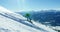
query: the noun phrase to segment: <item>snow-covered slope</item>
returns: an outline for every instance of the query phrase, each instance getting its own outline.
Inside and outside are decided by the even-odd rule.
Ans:
[[[45,25],[32,21],[33,23],[32,25],[30,22],[26,21],[26,18],[19,14],[17,14],[8,10],[8,9],[3,8],[5,7],[0,6],[0,32],[56,32],[56,31],[50,28],[45,26]]]

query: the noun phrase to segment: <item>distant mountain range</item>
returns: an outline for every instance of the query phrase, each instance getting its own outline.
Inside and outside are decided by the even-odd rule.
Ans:
[[[16,12],[18,13],[23,15],[23,17],[26,13],[30,13],[31,14],[31,18],[36,21],[42,23],[46,25],[59,26],[60,26],[60,11],[58,10],[40,10],[42,11],[37,11],[25,12]]]

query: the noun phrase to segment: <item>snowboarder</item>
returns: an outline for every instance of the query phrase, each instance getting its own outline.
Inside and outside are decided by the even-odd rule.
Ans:
[[[32,23],[31,19],[32,20],[29,13],[27,13],[26,12],[25,17],[27,17],[27,22],[28,20],[31,24]]]

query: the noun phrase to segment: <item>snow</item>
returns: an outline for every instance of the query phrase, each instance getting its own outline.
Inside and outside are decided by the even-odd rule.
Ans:
[[[55,28],[56,30],[60,30],[60,26],[56,26]]]
[[[55,26],[51,26],[49,27],[55,30],[60,30],[60,26],[57,26],[53,27]]]
[[[17,14],[15,13],[10,11],[10,10],[3,8],[5,7],[0,6],[0,13],[5,13],[13,16],[21,19],[25,20],[27,19],[22,16],[23,15]]]
[[[40,27],[45,30],[47,30],[51,32],[54,32],[54,30],[53,30],[47,26],[40,23],[33,22],[36,26]]]
[[[0,32],[58,32],[54,30],[48,27],[47,27],[44,25],[40,23],[38,23],[32,20],[33,24],[27,21],[26,22],[26,18],[19,14],[17,14],[13,12],[10,11],[10,10],[3,8],[5,7],[0,6]]]
[[[11,30],[11,32],[16,32],[17,30],[21,32],[29,32],[30,29],[31,31],[31,32],[34,31],[38,32],[39,31],[35,29],[25,25],[15,21],[5,17],[0,15],[0,27],[4,28],[5,29]],[[31,30],[31,29],[32,29],[33,30]]]

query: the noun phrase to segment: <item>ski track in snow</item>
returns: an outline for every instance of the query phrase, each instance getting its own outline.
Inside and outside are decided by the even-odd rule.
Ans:
[[[36,29],[45,31],[45,30],[42,29],[32,24],[33,25],[26,23],[27,21],[25,23],[25,21],[18,18],[14,17],[11,15],[5,14],[7,13],[4,14],[0,13],[0,15],[1,15],[14,20],[22,23],[23,24],[24,24],[31,27],[36,28]],[[48,31],[46,31],[46,32],[47,32]]]
[[[3,28],[5,28],[5,29],[8,28],[9,30],[13,30],[15,32],[15,29],[19,31],[23,31],[24,30],[24,27],[26,30],[29,31],[29,29],[32,31],[31,29],[33,29],[33,28],[28,28],[29,27],[25,25],[10,19],[8,20],[8,17],[6,21],[6,17],[3,16],[1,17],[1,15],[0,16],[1,18],[0,18],[2,21],[5,21],[5,22],[0,22],[0,27],[2,26]],[[11,22],[11,21],[14,21],[14,22]],[[1,18],[3,18],[2,20]],[[5,19],[5,20],[3,20],[3,19]],[[35,31],[34,29],[33,31]],[[8,22],[8,21],[10,21]],[[3,18],[4,17],[4,18]],[[21,29],[21,30],[20,29]]]

